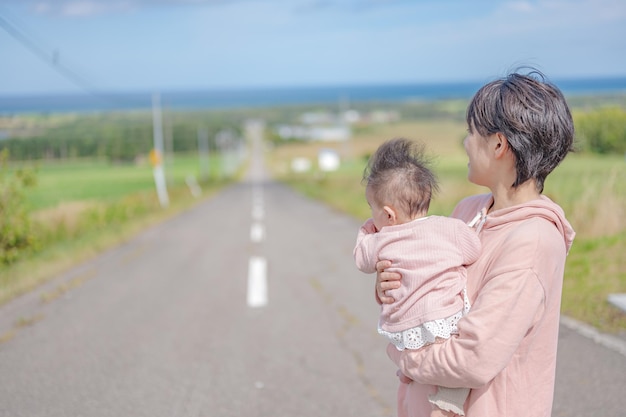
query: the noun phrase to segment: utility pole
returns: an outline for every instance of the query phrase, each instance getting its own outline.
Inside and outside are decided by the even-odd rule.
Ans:
[[[161,206],[164,208],[169,205],[169,199],[167,190],[163,165],[163,153],[164,149],[162,117],[161,110],[160,97],[160,93],[154,93],[152,97],[153,133],[153,148],[150,154],[150,160],[153,166],[153,172],[157,193]]]

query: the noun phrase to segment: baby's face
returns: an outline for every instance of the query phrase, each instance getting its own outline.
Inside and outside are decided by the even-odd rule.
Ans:
[[[383,227],[389,225],[389,218],[388,213],[384,210],[383,206],[379,205],[373,195],[372,190],[368,187],[366,187],[366,198],[371,210],[371,216],[373,220],[376,231],[380,231]]]

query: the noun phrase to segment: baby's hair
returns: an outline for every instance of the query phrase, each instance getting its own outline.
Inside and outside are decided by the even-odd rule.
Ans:
[[[396,138],[384,142],[376,151],[369,161],[363,175],[363,181],[372,190],[374,198],[382,205],[387,204],[392,204],[411,218],[428,213],[428,211],[432,194],[439,190],[435,175],[429,168],[429,161],[424,154],[424,145],[404,138]]]

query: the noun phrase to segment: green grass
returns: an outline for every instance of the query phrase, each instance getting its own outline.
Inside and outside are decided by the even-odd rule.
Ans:
[[[37,186],[26,190],[26,195],[30,208],[34,211],[55,206],[68,201],[97,200],[102,201],[113,201],[127,195],[144,191],[151,191],[155,189],[152,167],[147,161],[139,164],[112,164],[106,161],[92,160],[78,160],[72,161],[45,163],[37,163]],[[166,178],[170,184],[184,184],[187,176],[192,175],[198,178],[200,171],[199,159],[193,155],[177,155],[165,164]],[[208,165],[211,169],[209,176],[215,178],[219,176],[220,161],[216,158],[212,158]]]
[[[612,332],[623,332],[626,328],[626,321],[625,314],[606,301],[608,295],[612,293],[626,293],[626,233],[622,232],[613,235],[595,238],[577,238],[568,257],[563,291],[562,310],[565,314],[577,318],[604,330]]]
[[[585,238],[592,238],[612,235],[626,229],[626,158],[618,156],[601,156],[585,154],[571,154],[564,161],[548,178],[545,185],[544,193],[559,203],[567,214],[570,221],[574,226],[580,237]]]
[[[626,314],[608,303],[607,298],[610,293],[626,293],[626,198],[626,161],[623,156],[601,156],[585,154],[572,154],[547,178],[544,193],[562,206],[577,235],[567,260],[562,301],[562,309],[565,314],[609,332],[626,332]],[[466,126],[461,122],[447,122],[441,127],[438,122],[420,121],[379,127],[362,135],[355,135],[350,144],[308,143],[276,148],[268,157],[276,177],[306,195],[324,201],[331,206],[362,220],[370,216],[361,179],[367,157],[386,139],[398,136],[418,138],[426,142],[429,151],[435,155],[433,168],[440,181],[440,191],[431,204],[431,214],[449,215],[457,201],[471,194],[487,192],[485,188],[470,184],[467,180],[467,158],[459,143]],[[295,175],[287,169],[289,159],[298,156],[308,157],[314,160],[318,150],[323,147],[336,149],[345,158],[339,171],[323,174],[315,171]]]

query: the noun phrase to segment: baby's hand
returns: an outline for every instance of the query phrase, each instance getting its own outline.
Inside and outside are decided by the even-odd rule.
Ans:
[[[405,384],[409,384],[413,382],[410,378],[406,376],[399,370],[397,370],[396,374],[398,377],[401,383]]]
[[[368,234],[373,234],[378,232],[372,218],[370,218],[362,225],[362,229]]]

